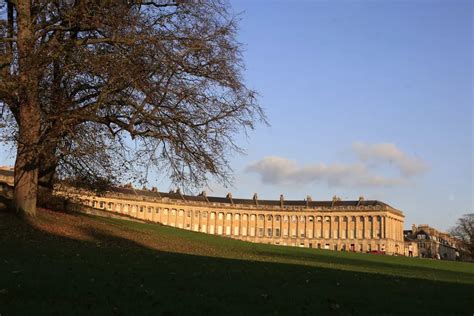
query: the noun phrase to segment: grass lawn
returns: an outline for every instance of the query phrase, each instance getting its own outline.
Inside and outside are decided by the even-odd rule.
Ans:
[[[67,314],[87,315],[94,314],[213,315],[392,315],[407,314],[430,315],[474,315],[474,264],[298,248],[255,244],[176,229],[155,224],[147,224],[82,215],[57,213],[41,209],[36,221],[27,223],[10,214],[0,212],[0,315]]]

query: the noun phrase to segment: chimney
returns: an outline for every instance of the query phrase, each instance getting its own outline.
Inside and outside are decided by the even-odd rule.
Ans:
[[[415,234],[417,230],[417,228],[415,224],[412,224],[412,229],[411,227],[412,233],[412,235],[416,235]]]
[[[232,197],[232,193],[230,192],[228,192],[226,196],[227,199],[230,200],[231,204],[234,205],[233,198]]]
[[[309,207],[311,202],[312,202],[312,197],[309,195],[307,195],[306,200],[306,206]]]
[[[357,203],[357,206],[360,206],[364,200],[364,197],[362,196],[360,196]]]
[[[282,193],[280,196],[280,207],[283,208],[284,206],[284,196]]]
[[[256,193],[254,193],[253,198],[254,201],[257,206],[258,206],[258,194]]]

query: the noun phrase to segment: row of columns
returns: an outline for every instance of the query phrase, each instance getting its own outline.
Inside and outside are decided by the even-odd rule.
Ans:
[[[104,209],[162,223],[166,225],[213,234],[234,236],[271,237],[341,239],[386,239],[403,240],[403,222],[393,217],[382,215],[344,215],[340,216],[328,215],[264,214],[243,214],[235,212],[220,212],[196,211],[168,208],[157,208],[147,205],[140,205],[116,203],[104,201],[89,201],[90,206]]]

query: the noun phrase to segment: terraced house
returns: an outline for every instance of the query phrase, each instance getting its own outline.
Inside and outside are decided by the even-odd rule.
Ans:
[[[366,200],[362,197],[355,201],[343,201],[336,197],[329,201],[313,201],[309,196],[303,200],[285,200],[283,196],[276,200],[260,200],[256,194],[250,199],[233,198],[230,193],[225,197],[210,197],[204,192],[196,196],[182,194],[179,190],[167,193],[156,190],[139,190],[129,186],[116,188],[105,194],[101,195],[75,189],[61,190],[54,193],[62,196],[66,195],[80,205],[115,213],[192,231],[229,237],[246,241],[291,246],[362,252],[379,251],[389,254],[404,254],[404,237],[403,233],[404,217],[402,212],[380,201]]]
[[[204,233],[219,235],[248,241],[281,245],[349,251],[383,251],[389,254],[403,254],[403,232],[404,216],[402,212],[380,201],[371,200],[343,201],[336,197],[329,201],[313,201],[309,196],[304,200],[286,200],[281,195],[279,200],[260,200],[256,194],[250,199],[238,199],[229,194],[225,197],[210,197],[204,192],[197,196],[185,195],[178,191],[166,193],[154,190],[138,190],[131,187],[117,188],[103,196],[94,196],[87,192],[68,191],[60,194],[67,194],[83,205],[179,228]]]

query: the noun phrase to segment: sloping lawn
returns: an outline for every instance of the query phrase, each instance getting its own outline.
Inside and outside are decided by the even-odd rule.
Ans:
[[[128,315],[132,314],[175,315],[189,314],[198,315],[379,315],[417,314],[424,315],[472,315],[474,311],[474,264],[298,248],[255,244],[176,229],[155,224],[147,224],[73,214],[65,214],[41,210],[36,221],[27,223],[10,214],[0,212],[0,315],[62,314],[103,314]]]

